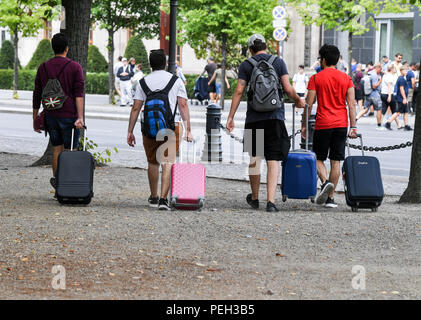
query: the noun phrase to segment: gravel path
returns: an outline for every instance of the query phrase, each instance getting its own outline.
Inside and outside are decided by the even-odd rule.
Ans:
[[[353,213],[344,203],[344,195],[337,195],[338,210],[329,210],[315,206],[306,201],[278,202],[282,212],[270,214],[263,210],[255,211],[249,209],[244,199],[249,190],[248,183],[209,178],[207,182],[207,202],[202,212],[160,212],[149,208],[145,203],[149,193],[145,170],[113,167],[97,168],[95,175],[95,196],[90,206],[61,206],[53,199],[48,181],[51,174],[51,168],[33,168],[27,167],[35,158],[28,156],[0,153],[0,299],[248,299],[421,299],[420,243],[421,237],[421,211],[419,205],[397,205],[397,197],[387,197],[378,212],[364,211]],[[66,270],[66,290],[54,290],[51,286],[53,265],[63,265]],[[366,272],[366,290],[354,290],[350,284],[354,276],[351,271],[354,265],[362,265]]]

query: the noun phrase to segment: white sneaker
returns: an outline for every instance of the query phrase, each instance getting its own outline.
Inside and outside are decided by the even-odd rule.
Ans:
[[[337,208],[338,206],[334,201],[334,199],[329,197],[328,196],[328,200],[327,198],[325,205],[324,203],[324,207],[329,208]]]
[[[387,130],[385,127],[381,126],[379,126],[381,127],[377,126],[376,130],[381,131],[383,131]]]

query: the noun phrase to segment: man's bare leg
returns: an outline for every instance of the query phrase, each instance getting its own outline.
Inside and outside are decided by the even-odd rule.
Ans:
[[[340,161],[335,160],[331,160],[330,162],[331,166],[330,170],[329,181],[333,183],[334,184],[334,188],[333,189],[329,195],[330,198],[333,198],[335,190],[339,180],[341,172],[340,171]]]
[[[58,146],[53,146],[53,153],[52,164],[53,176],[56,177],[58,164],[58,158],[61,152],[64,151],[64,146],[62,145]]]
[[[278,183],[279,173],[279,161],[267,161],[267,200],[268,202],[275,203],[275,194]]]
[[[164,163],[166,164],[162,164],[161,184],[161,198],[162,198],[166,199],[168,195],[169,192],[170,182],[171,168],[172,164],[170,163]]]
[[[151,193],[151,197],[155,198],[158,197],[158,190],[159,170],[159,164],[156,164],[148,163],[148,179]]]

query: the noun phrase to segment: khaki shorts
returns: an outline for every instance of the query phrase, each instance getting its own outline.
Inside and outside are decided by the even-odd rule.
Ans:
[[[158,161],[157,156],[157,151],[160,146],[168,141],[168,139],[166,136],[164,141],[158,141],[143,135],[143,144],[147,159],[147,162],[151,164],[159,164],[165,162],[174,163],[176,159],[176,154],[179,149],[180,143],[183,133],[183,129],[180,122],[176,122],[175,125],[175,132],[174,130],[175,135],[170,136],[169,139],[170,139],[168,147],[172,150],[174,150],[174,143],[176,148],[175,152],[170,152],[169,156],[168,148],[162,153],[166,159],[162,159],[161,161]]]
[[[116,89],[120,90],[120,79],[117,77],[115,77],[115,79],[114,84]]]
[[[407,98],[408,102],[412,102],[413,96],[413,89],[408,89],[408,96]]]

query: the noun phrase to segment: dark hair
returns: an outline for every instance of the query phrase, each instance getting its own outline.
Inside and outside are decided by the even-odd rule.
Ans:
[[[122,58],[124,57],[120,56],[118,57],[118,61],[122,61]]]
[[[142,70],[142,65],[143,64],[139,63],[135,66],[138,68],[141,70]]]
[[[404,56],[400,53],[396,53],[395,56],[395,57],[402,56],[402,57]]]
[[[267,48],[266,43],[263,42],[259,39],[255,39],[257,40],[254,40],[253,45],[249,47],[254,53],[256,53],[260,51],[268,49]]]
[[[221,63],[217,63],[217,68],[221,68],[222,66],[222,64]]]
[[[408,60],[407,62],[406,60],[402,62],[402,65],[408,64]]]
[[[54,35],[51,42],[52,44],[52,48],[55,54],[60,54],[64,53],[64,52],[68,46],[68,40],[65,34],[62,33],[58,33]]]
[[[415,66],[416,66],[416,61],[415,63],[414,61],[409,64],[410,67]]]
[[[150,52],[149,59],[150,65],[153,71],[158,70],[164,70],[166,65],[166,57],[165,53],[163,49],[159,49],[155,50],[151,50]]]
[[[298,68],[305,69],[304,65],[300,64],[298,67]]]
[[[388,59],[388,56],[385,55],[381,58],[384,59],[384,58]]]
[[[325,44],[320,48],[319,53],[321,60],[325,58],[326,65],[329,66],[333,66],[337,64],[339,59],[340,53],[339,49],[336,46],[328,44]]]

